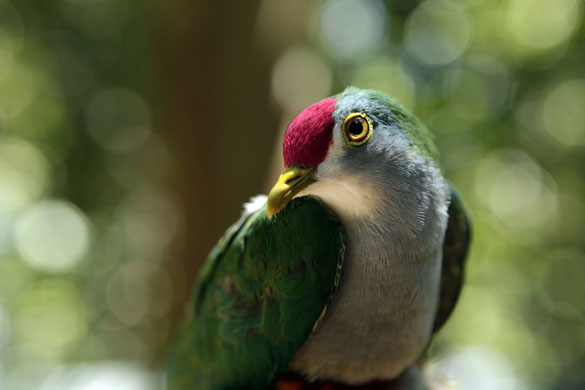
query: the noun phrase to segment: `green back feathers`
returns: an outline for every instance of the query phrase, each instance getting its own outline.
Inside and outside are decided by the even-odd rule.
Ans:
[[[463,284],[463,280],[465,261],[467,257],[471,240],[471,222],[464,206],[454,186],[449,183],[451,196],[448,212],[449,217],[443,245],[443,259],[441,275],[441,287],[438,310],[436,316],[433,331],[436,332],[441,328],[450,316],[458,300]]]
[[[272,218],[267,217],[265,206],[247,219],[231,227],[211,252],[199,275],[192,299],[192,311],[169,357],[167,379],[169,389],[214,388],[261,388],[269,385],[286,370],[294,354],[307,338],[330,299],[339,279],[345,247],[343,231],[337,219],[315,198],[304,197],[295,199],[284,209]]]

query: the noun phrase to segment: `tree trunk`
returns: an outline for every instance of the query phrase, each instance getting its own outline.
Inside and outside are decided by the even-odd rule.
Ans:
[[[177,192],[182,200],[185,226],[184,236],[179,245],[178,260],[167,265],[176,285],[175,324],[183,317],[185,302],[197,271],[210,249],[228,226],[238,218],[242,202],[261,191],[277,125],[276,115],[269,103],[269,82],[272,59],[254,46],[252,37],[259,1],[236,2],[175,0],[157,3],[158,9],[153,9],[153,19],[158,21],[155,40],[160,62],[159,98],[156,104],[158,127],[166,133],[178,163],[176,178]]]

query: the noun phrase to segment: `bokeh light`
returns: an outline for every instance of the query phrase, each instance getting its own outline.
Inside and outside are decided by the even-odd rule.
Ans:
[[[471,38],[472,30],[472,23],[464,9],[455,2],[447,0],[429,0],[422,3],[409,17],[406,23],[405,34],[406,47],[410,53],[420,61],[431,66],[444,65],[452,62],[459,58],[467,46]]]
[[[508,27],[514,39],[522,45],[531,49],[547,49],[560,44],[568,39],[580,22],[581,12],[581,3],[576,0],[511,0],[508,7]]]
[[[97,364],[82,364],[70,367],[61,368],[54,371],[45,379],[38,390],[70,389],[83,390],[99,390],[120,388],[126,390],[154,390],[159,389],[163,382],[145,367],[138,364],[116,361],[110,361]]]
[[[514,390],[524,388],[517,383],[516,376],[507,359],[495,350],[480,346],[470,346],[456,351],[452,356],[442,362],[441,369],[448,375],[454,378],[458,378],[458,386],[464,389],[489,390],[497,389],[504,390]]]
[[[321,31],[321,38],[327,52],[340,60],[352,62],[362,62],[381,49],[387,39],[387,26],[388,20],[385,16],[385,4],[379,0],[329,0],[324,3],[321,13],[320,27]]]
[[[6,216],[10,212],[14,212],[42,196],[49,185],[51,177],[50,172],[50,165],[43,153],[33,145],[23,140],[17,138],[5,139],[0,143],[0,180],[3,184],[0,188],[0,213]]]
[[[0,5],[0,79],[3,79],[11,71],[14,64],[14,58],[17,51],[23,46],[25,27],[22,18],[17,10],[13,6],[6,2],[2,2]]]
[[[122,205],[119,211],[119,216],[122,227],[127,237],[127,243],[129,248],[134,250],[137,257],[143,259],[147,259],[158,254],[170,244],[177,233],[180,226],[180,221],[176,204],[170,196],[160,191],[152,190],[148,191],[133,193]]]
[[[544,103],[544,108],[542,112],[544,125],[549,134],[561,143],[567,146],[579,146],[585,144],[585,110],[582,109],[585,107],[585,79],[579,79],[575,80],[568,80],[556,85],[554,89],[548,94]]]
[[[23,259],[28,262],[31,266],[45,271],[60,272],[69,270],[83,259],[88,250],[90,243],[90,231],[88,223],[80,211],[70,204],[59,201],[46,201],[35,204],[24,210],[15,223],[14,229],[14,241],[16,249]]]
[[[272,94],[280,104],[284,108],[289,112],[293,113],[298,111],[327,95],[330,93],[332,82],[332,77],[331,73],[323,59],[316,53],[307,48],[297,47],[286,51],[279,57],[274,66],[272,77]]]
[[[484,56],[473,56],[468,58],[464,67],[458,75],[457,80],[450,95],[450,106],[454,114],[470,121],[479,121],[497,115],[505,106],[513,87],[512,81],[508,70],[505,65],[492,57]]]
[[[66,281],[51,280],[42,282],[22,298],[21,305],[14,317],[15,331],[15,336],[20,343],[21,349],[20,353],[31,359],[60,359],[73,348],[85,336],[87,329],[87,321],[84,303],[79,295],[79,290]]]
[[[527,155],[521,151],[507,149],[509,150],[496,150],[479,162],[476,169],[476,195],[497,216],[507,225],[520,229],[535,229],[554,228],[558,213],[558,201],[555,184],[552,178]],[[540,211],[536,214],[534,210]]]

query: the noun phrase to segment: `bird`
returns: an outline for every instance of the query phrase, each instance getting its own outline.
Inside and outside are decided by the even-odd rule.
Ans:
[[[404,373],[425,355],[433,335],[442,327],[453,311],[463,284],[463,272],[471,238],[471,222],[460,195],[443,174],[432,135],[422,122],[395,100],[382,92],[350,86],[340,93],[309,106],[297,115],[286,129],[283,144],[284,171],[268,195],[254,198],[244,208],[241,218],[229,228],[210,252],[197,276],[190,300],[187,318],[168,354],[166,376],[167,389],[310,388],[289,386],[294,383],[327,384],[326,389],[360,387],[367,388],[368,384],[390,382]]]

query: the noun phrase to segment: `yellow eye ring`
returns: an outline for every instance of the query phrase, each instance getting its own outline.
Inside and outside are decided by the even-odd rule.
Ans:
[[[361,113],[352,113],[345,118],[342,125],[344,137],[346,144],[353,146],[359,146],[364,144],[372,136],[372,123],[366,115]]]

